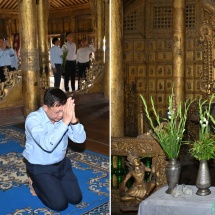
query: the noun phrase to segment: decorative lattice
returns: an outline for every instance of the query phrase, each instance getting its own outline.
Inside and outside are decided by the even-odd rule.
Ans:
[[[196,14],[195,5],[187,5],[186,8],[186,27],[190,28],[191,27],[195,27],[195,20]]]
[[[170,6],[160,6],[158,7],[154,7],[154,28],[158,29],[161,28],[170,28],[172,25],[172,7]]]
[[[131,31],[136,30],[137,26],[137,12],[135,11],[133,12],[124,18],[124,31]]]

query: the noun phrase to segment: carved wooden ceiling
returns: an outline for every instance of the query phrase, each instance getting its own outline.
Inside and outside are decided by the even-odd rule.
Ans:
[[[50,8],[51,10],[67,8],[71,7],[84,6],[87,4],[87,6],[90,2],[90,0],[49,0],[50,2]],[[18,11],[18,0],[0,0],[0,10]],[[37,1],[41,1],[39,0],[34,0]]]

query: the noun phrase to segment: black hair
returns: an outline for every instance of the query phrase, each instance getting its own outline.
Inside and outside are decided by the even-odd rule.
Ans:
[[[67,32],[66,35],[66,37],[71,34],[71,32]]]
[[[58,37],[54,37],[52,40],[52,44],[54,44],[55,46],[56,41],[60,40],[59,39]]]
[[[44,95],[44,105],[47,105],[49,107],[60,106],[66,104],[67,100],[67,97],[65,93],[60,89],[55,87],[50,87],[52,88],[47,89]]]

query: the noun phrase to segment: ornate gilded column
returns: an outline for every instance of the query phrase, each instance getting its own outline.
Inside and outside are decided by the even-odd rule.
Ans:
[[[39,58],[40,76],[40,80],[41,78],[40,84],[43,89],[47,88],[50,86],[49,71],[49,65],[48,46],[48,24],[49,4],[49,0],[41,0],[39,1],[38,2],[38,14],[37,18],[38,22],[38,40],[39,54]]]
[[[123,41],[123,5],[122,0],[115,0],[110,2],[110,42],[111,40],[110,49],[110,72],[111,100],[111,137],[124,137],[124,84],[123,61],[123,45],[122,47]]]
[[[110,77],[109,67],[110,69],[109,65],[110,61],[109,56],[109,25],[109,0],[105,0],[105,38],[106,42],[105,47],[106,45],[105,54],[105,69],[104,86],[104,94],[105,98],[109,99],[110,95],[108,94],[110,94],[109,89],[110,91],[110,80],[109,75]]]
[[[97,34],[96,43],[96,49],[97,47],[96,54],[96,60],[98,61],[102,61],[103,63],[103,46],[104,30],[105,23],[104,22],[104,0],[97,0],[96,5],[97,12],[96,23],[96,36]]]
[[[24,115],[27,116],[31,112],[38,109],[40,100],[39,87],[39,59],[38,54],[37,31],[37,23],[36,16],[37,12],[36,1],[28,0],[18,0],[19,25],[19,29],[21,46],[20,55],[21,53],[21,59],[22,81],[23,93],[24,111]]]
[[[173,0],[173,76],[174,88],[176,99],[176,104],[179,104],[180,101],[184,101],[185,95],[185,79],[184,81],[185,75],[185,0]]]

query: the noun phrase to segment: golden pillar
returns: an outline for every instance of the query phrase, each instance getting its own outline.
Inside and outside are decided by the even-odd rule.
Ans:
[[[103,56],[104,58],[103,50],[103,46],[104,30],[104,25],[105,27],[104,18],[104,0],[97,0],[96,4],[97,18],[97,25],[96,29],[97,41],[96,46],[97,48],[96,53],[96,57],[97,61],[99,61],[103,62]]]
[[[111,100],[111,137],[124,137],[124,85],[123,62],[123,7],[122,0],[115,0],[110,2],[110,39],[111,43],[110,48],[110,72]]]
[[[185,79],[184,81],[185,75],[185,0],[173,0],[173,74],[174,90],[176,98],[176,104],[179,104],[180,100],[182,102],[184,101],[185,93]]]
[[[49,65],[48,46],[48,19],[49,5],[49,1],[47,0],[42,0],[38,1],[38,18],[37,16],[38,22],[38,39],[39,55],[39,59],[40,75],[41,81],[40,83],[42,88],[44,89],[49,87],[50,86],[49,75]]]
[[[105,68],[104,85],[104,94],[105,98],[109,99],[110,95],[110,81],[109,74],[110,76],[109,67],[110,69],[109,64],[110,63],[109,56],[109,0],[105,0],[105,42],[105,53],[104,57],[105,63]]]
[[[39,106],[40,97],[39,92],[39,59],[38,55],[37,32],[37,26],[36,13],[37,15],[36,6],[36,1],[28,0],[18,0],[19,23],[19,27],[21,46],[20,52],[21,56],[22,83],[23,91],[24,112],[24,116],[27,116],[31,112],[36,110]]]

